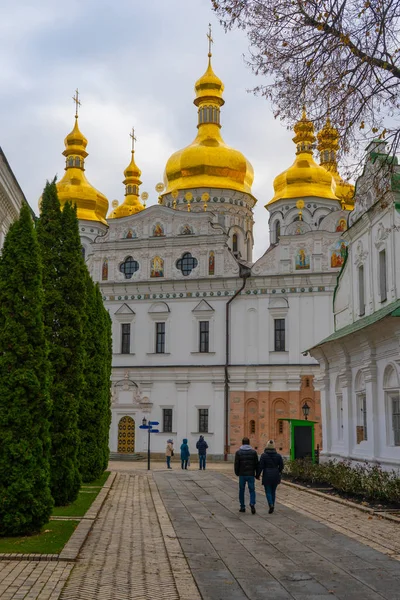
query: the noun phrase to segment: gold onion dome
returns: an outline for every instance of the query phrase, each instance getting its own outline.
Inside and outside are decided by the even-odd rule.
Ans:
[[[331,125],[329,116],[323,128],[317,135],[318,141],[318,150],[320,154],[320,165],[332,174],[335,180],[336,186],[335,192],[345,209],[349,210],[353,210],[354,206],[354,186],[348,182],[344,181],[338,172],[337,161],[337,154],[339,147],[339,134],[337,129]]]
[[[84,161],[88,154],[86,151],[87,139],[81,132],[78,125],[78,117],[76,113],[74,129],[66,137],[64,141],[65,147],[63,154],[66,158],[66,164],[64,177],[57,184],[58,197],[62,208],[66,202],[70,202],[77,207],[77,213],[78,219],[92,221],[96,221],[107,225],[106,218],[108,207],[108,201],[106,197],[97,190],[88,182],[84,173]]]
[[[276,177],[274,181],[274,196],[268,204],[271,204],[281,199],[292,199],[306,197],[315,197],[333,200],[338,200],[335,190],[336,188],[336,183],[333,175],[324,168],[316,163],[313,158],[313,145],[316,141],[313,123],[307,119],[305,108],[303,108],[302,119],[298,121],[294,127],[295,136],[293,140],[297,147],[296,158],[292,166],[288,169]]]
[[[223,94],[224,86],[221,80],[214,73],[211,63],[211,52],[208,53],[209,60],[206,72],[195,84],[196,97],[194,103],[198,108],[198,134],[194,141],[188,146],[174,153],[167,162],[164,175],[165,190],[164,195],[174,190],[197,188],[215,188],[239,191],[251,194],[251,187],[254,177],[252,166],[242,153],[226,145],[220,134],[220,108],[224,103]]]
[[[109,218],[119,218],[126,217],[144,210],[144,207],[139,198],[139,188],[142,183],[140,179],[141,173],[135,162],[134,155],[135,152],[132,146],[131,157],[131,162],[125,170],[124,173],[125,178],[123,182],[125,186],[125,198],[123,203],[117,207],[110,213]],[[132,140],[135,139],[133,133]]]

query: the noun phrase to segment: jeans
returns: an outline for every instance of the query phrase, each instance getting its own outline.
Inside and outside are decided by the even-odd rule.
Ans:
[[[188,459],[184,460],[181,460],[181,468],[183,469],[187,469],[188,463]]]
[[[247,482],[249,490],[250,496],[250,505],[255,505],[256,501],[255,484],[255,476],[249,476],[243,475],[245,476],[239,476],[239,500],[241,508],[245,508],[245,487]]]
[[[205,453],[204,455],[199,454],[199,468],[201,469],[205,469],[206,467],[206,457]]]
[[[171,461],[171,456],[166,456],[167,467],[170,468],[172,467],[170,465]]]
[[[267,485],[263,487],[265,487],[265,491],[267,500],[270,507],[275,505],[276,493],[277,485]]]

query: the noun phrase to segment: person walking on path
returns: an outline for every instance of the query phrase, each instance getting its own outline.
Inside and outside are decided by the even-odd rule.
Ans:
[[[165,451],[167,467],[168,469],[172,469],[171,464],[171,458],[174,454],[173,445],[173,441],[172,439],[168,439],[167,442],[166,451]]]
[[[269,440],[260,460],[257,472],[257,479],[259,479],[262,473],[262,485],[264,486],[270,514],[274,512],[276,493],[276,489],[281,481],[281,475],[284,466],[282,457],[276,450],[274,440]]]
[[[259,463],[257,452],[251,447],[249,438],[245,437],[242,440],[242,445],[237,451],[235,455],[235,461],[234,465],[235,475],[239,477],[239,497],[240,507],[239,511],[243,513],[246,511],[245,504],[245,488],[247,483],[250,495],[250,506],[252,514],[256,514],[255,504],[256,504],[255,481],[255,477],[257,474]]]
[[[196,449],[197,447],[199,458],[199,467],[200,471],[201,469],[205,470],[206,466],[206,455],[208,447],[208,443],[204,440],[204,436],[200,435],[199,439],[196,444]]]
[[[188,462],[190,455],[188,444],[188,441],[185,437],[180,447],[181,457],[181,468],[186,470],[188,466]]]

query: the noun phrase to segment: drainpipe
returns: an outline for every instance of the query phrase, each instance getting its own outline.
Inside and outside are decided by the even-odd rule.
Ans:
[[[228,457],[229,437],[229,375],[230,353],[230,306],[237,296],[242,292],[245,287],[247,279],[251,274],[251,270],[250,268],[239,263],[239,277],[243,280],[241,286],[229,300],[226,304],[226,326],[225,330],[226,338],[226,348],[224,374],[224,425],[225,433],[224,456],[224,461],[227,461]]]

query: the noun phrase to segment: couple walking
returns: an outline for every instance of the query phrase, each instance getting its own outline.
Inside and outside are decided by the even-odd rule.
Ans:
[[[188,441],[185,437],[180,447],[181,467],[183,469],[187,469],[190,464],[190,453],[188,443]],[[167,440],[166,453],[165,451],[166,457],[167,469],[172,469],[171,464],[171,459],[174,455],[174,443],[172,439]]]
[[[269,441],[259,461],[257,452],[250,445],[249,437],[242,438],[242,445],[236,453],[234,467],[235,471],[235,475],[239,477],[239,492],[240,512],[244,513],[246,511],[245,504],[245,487],[247,482],[250,495],[250,507],[253,515],[256,511],[255,507],[256,501],[255,482],[255,478],[259,479],[262,473],[262,485],[264,486],[270,514],[274,512],[275,503],[276,489],[281,480],[281,473],[283,469],[283,463],[282,456],[276,452],[275,444],[273,440]]]

